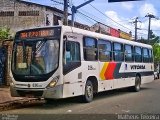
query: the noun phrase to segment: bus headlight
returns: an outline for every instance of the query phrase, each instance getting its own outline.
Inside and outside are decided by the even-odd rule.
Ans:
[[[55,76],[57,77],[53,78],[53,80],[49,83],[47,87],[50,88],[55,87],[55,86],[57,83],[59,79],[59,76]]]
[[[49,87],[54,87],[56,85],[57,81],[51,81],[49,85]]]

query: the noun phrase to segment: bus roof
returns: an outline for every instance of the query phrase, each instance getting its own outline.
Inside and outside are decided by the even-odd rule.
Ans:
[[[92,37],[101,39],[108,40],[115,42],[124,43],[125,44],[129,44],[135,46],[145,47],[148,48],[152,48],[152,46],[147,44],[137,42],[124,39],[111,36],[98,33],[90,31],[77,28],[69,26],[62,26],[63,33],[64,32],[73,32],[79,34],[83,34],[81,35]]]
[[[64,33],[67,32],[72,32],[86,36],[97,38],[111,41],[116,42],[127,44],[135,46],[137,46],[149,48],[151,49],[153,47],[150,45],[146,44],[133,41],[124,39],[111,36],[98,33],[82,29],[69,26],[67,26],[61,25],[63,26],[56,25],[56,26],[40,27],[29,29],[18,31],[17,33],[24,31],[28,30],[27,31],[36,29],[51,28],[58,27],[62,27],[62,29]]]

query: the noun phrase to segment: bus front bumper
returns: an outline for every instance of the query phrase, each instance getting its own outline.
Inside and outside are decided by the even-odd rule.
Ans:
[[[10,84],[10,88],[11,96],[14,97],[23,97],[38,98],[51,98],[56,99],[63,98],[63,85],[60,85],[56,86],[53,88],[37,89],[33,89],[29,88],[31,89],[18,88],[11,85]]]

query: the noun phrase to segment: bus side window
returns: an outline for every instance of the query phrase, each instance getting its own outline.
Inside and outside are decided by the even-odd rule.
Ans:
[[[149,52],[147,48],[143,48],[143,62],[149,62]]]
[[[142,51],[140,47],[135,47],[135,51],[134,49],[135,55],[135,62],[142,62]]]
[[[111,42],[105,40],[99,39],[98,42],[99,56],[99,60],[101,61],[105,61],[103,62],[107,61],[111,61],[112,59],[112,47]]]
[[[114,42],[116,43],[113,43],[113,53],[114,61],[124,61],[124,58],[123,45],[119,43]]]
[[[94,38],[88,37],[84,37],[83,43],[84,47],[83,45],[84,51],[84,59],[87,61],[95,61],[98,59],[98,55],[97,52],[98,54],[97,50],[98,52],[97,47],[97,40]]]
[[[66,62],[66,63],[63,64],[64,68],[63,69],[63,73],[66,74],[73,70],[74,69],[80,66],[81,65],[80,48],[80,44],[77,42],[69,41],[65,41],[64,48],[64,53],[65,51],[64,56],[64,58]]]
[[[125,60],[126,62],[130,62],[133,61],[133,46],[129,45],[125,45],[124,49],[125,47]]]

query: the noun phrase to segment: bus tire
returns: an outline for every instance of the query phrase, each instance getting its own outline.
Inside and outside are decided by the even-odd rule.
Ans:
[[[44,98],[45,102],[45,103],[49,104],[54,103],[54,99],[48,98]]]
[[[133,91],[135,92],[139,92],[140,90],[141,80],[139,76],[136,76],[135,81],[135,86],[133,86]]]
[[[86,103],[88,103],[92,101],[93,99],[93,93],[94,93],[93,89],[93,85],[91,81],[89,79],[86,83],[85,88],[85,92],[83,96],[83,101]]]

